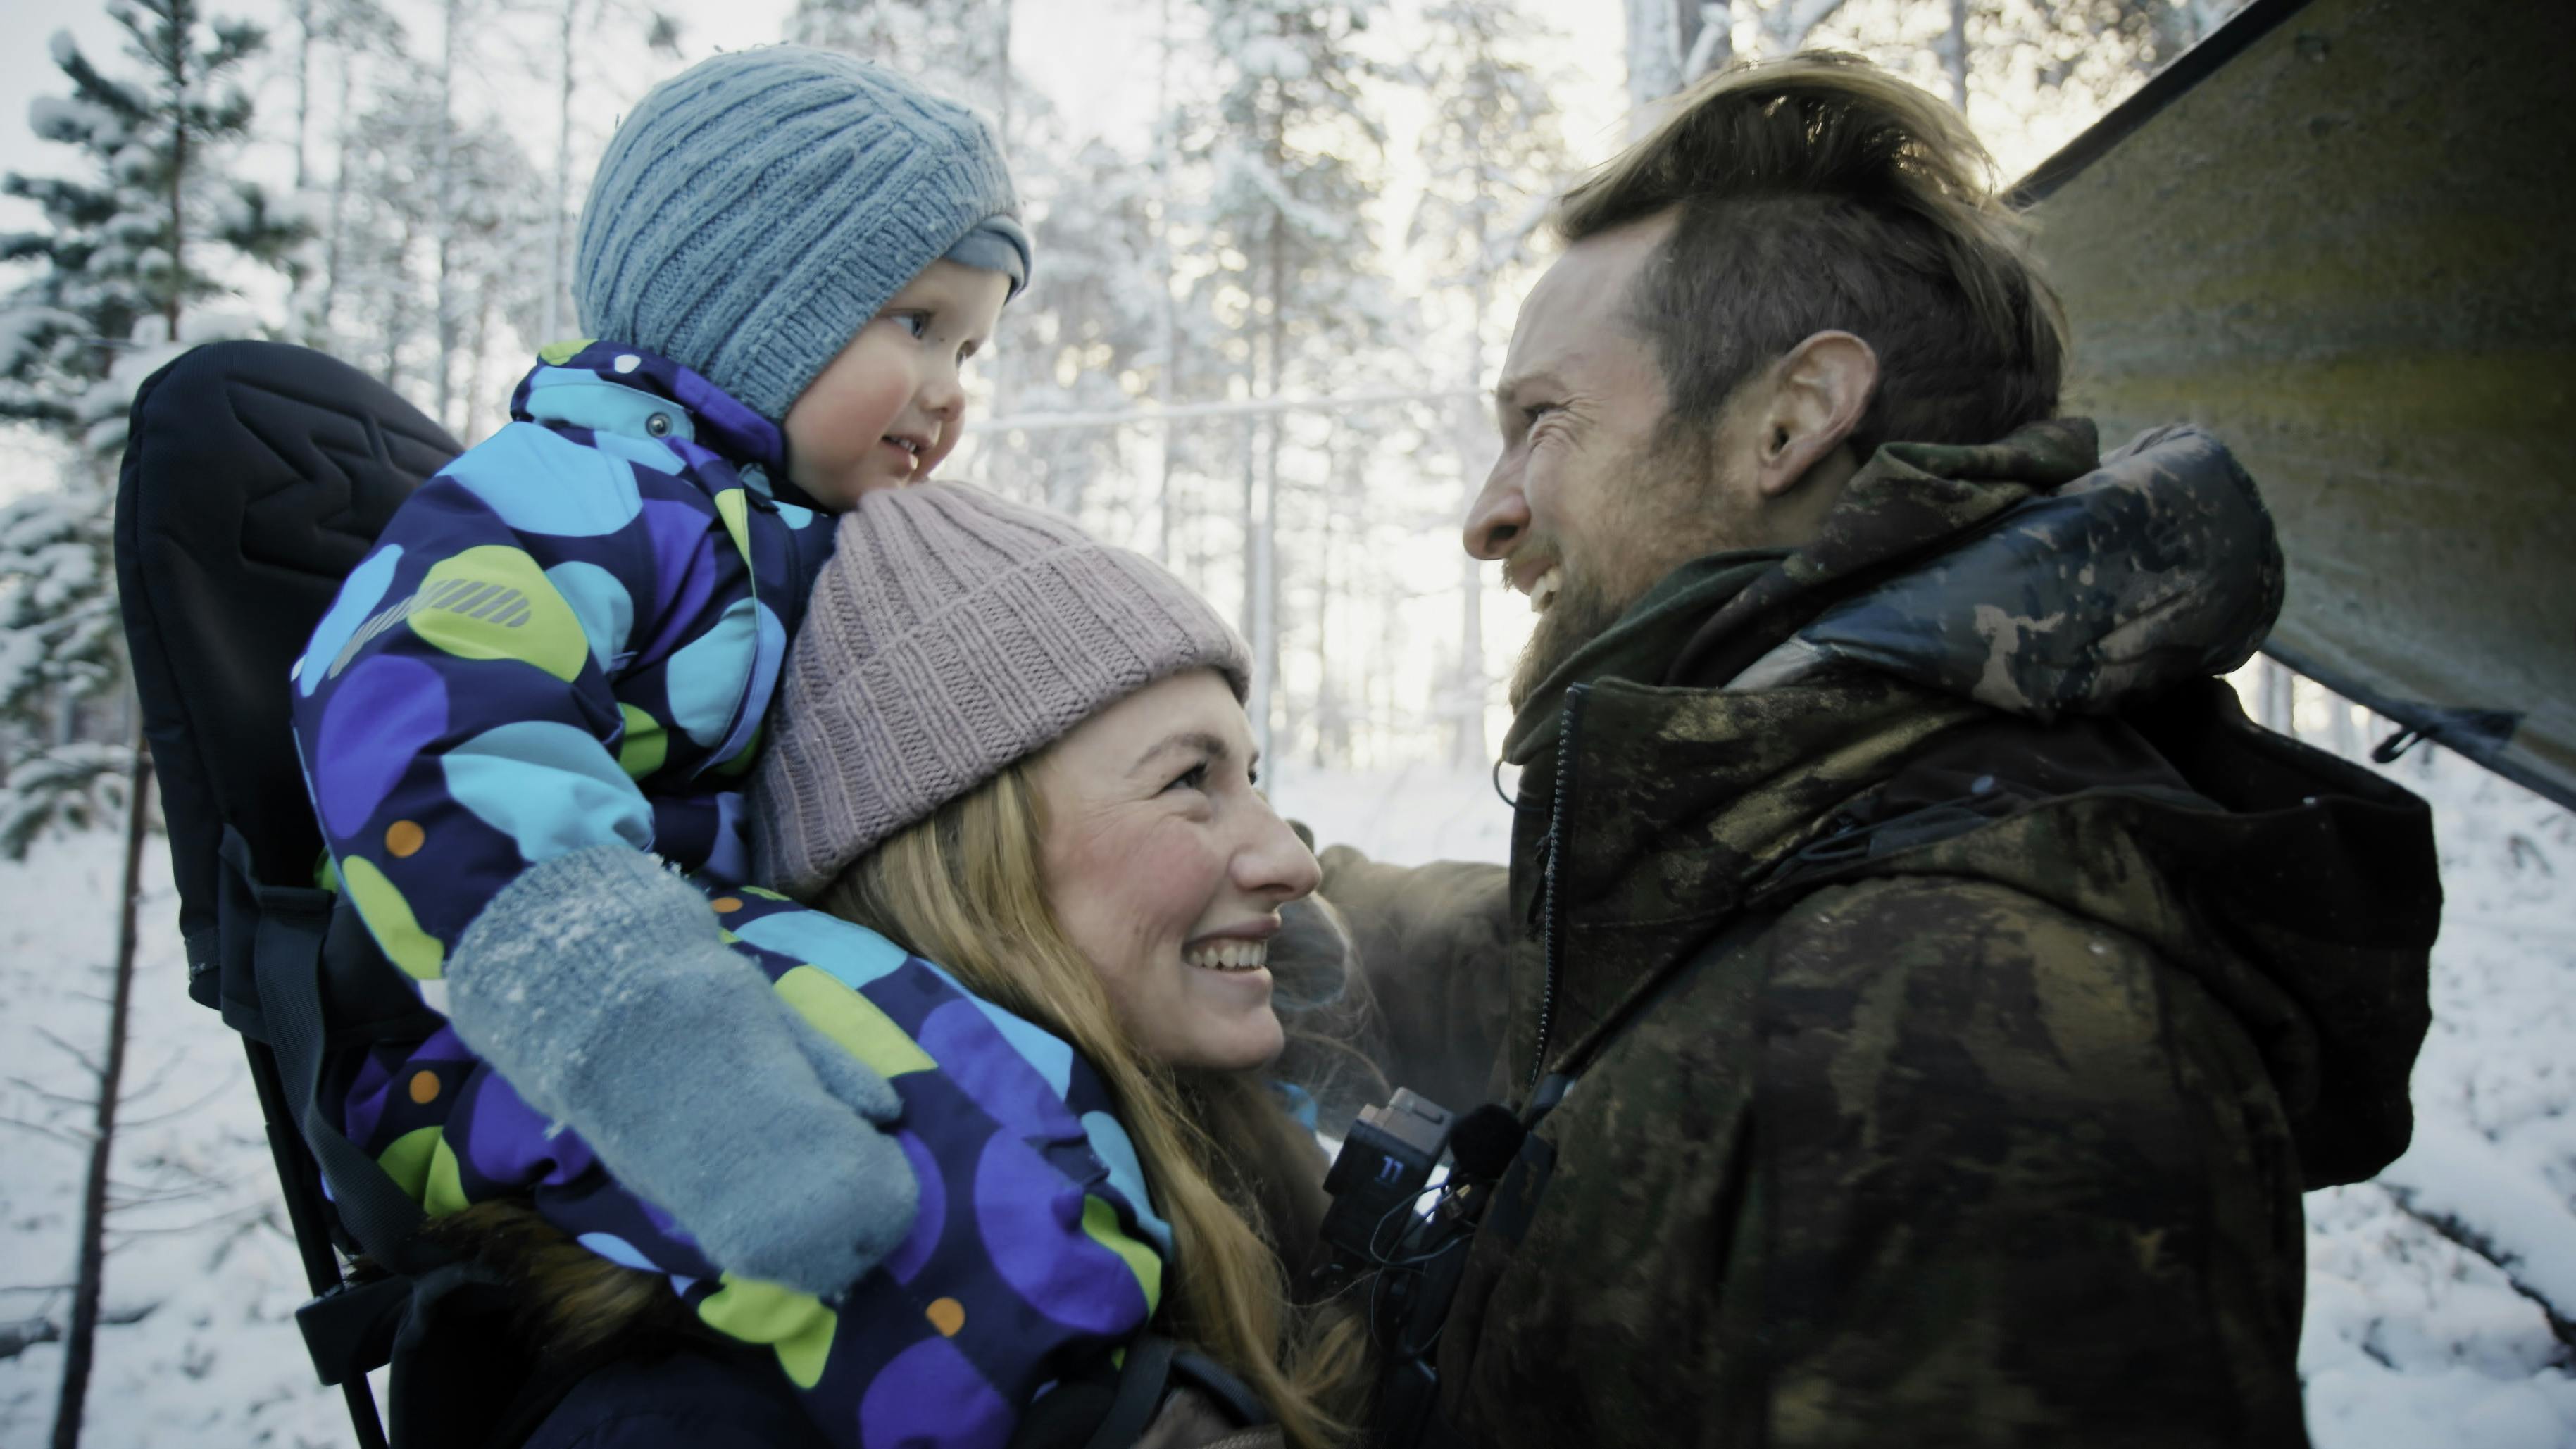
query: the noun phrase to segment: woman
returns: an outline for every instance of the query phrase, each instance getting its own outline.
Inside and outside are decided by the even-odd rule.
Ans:
[[[1329,1442],[1352,1407],[1357,1334],[1291,1308],[1284,1254],[1302,1260],[1320,1213],[1320,1156],[1262,1080],[1285,1043],[1266,960],[1283,908],[1314,890],[1316,861],[1257,792],[1242,643],[1205,603],[1148,560],[1095,543],[1065,520],[950,484],[872,494],[847,516],[798,638],[753,794],[757,873],[787,895],[878,932],[975,996],[1069,1044],[1106,1088],[1122,1131],[1092,1138],[1130,1144],[1142,1190],[1165,1259],[1154,1329],[1202,1351],[1249,1386],[1297,1445]],[[676,1437],[700,1430],[710,1398],[777,1399],[757,1364],[729,1365],[701,1353],[643,1363],[632,1355],[586,1380],[535,1435],[538,1446],[658,1441],[639,1429],[660,1414]],[[964,1179],[925,1183],[924,1234],[958,1191],[978,1191]],[[586,1280],[604,1271],[569,1258]]]

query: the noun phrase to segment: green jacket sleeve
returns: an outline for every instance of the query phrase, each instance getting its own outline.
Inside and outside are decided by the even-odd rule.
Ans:
[[[1504,959],[1513,935],[1508,910],[1508,871],[1501,865],[1453,861],[1410,867],[1377,863],[1349,846],[1334,846],[1320,854],[1325,874],[1319,894],[1341,916],[1351,941],[1353,990],[1367,1005],[1358,1044],[1389,1086],[1403,1086],[1459,1112],[1494,1098],[1509,1005]]]

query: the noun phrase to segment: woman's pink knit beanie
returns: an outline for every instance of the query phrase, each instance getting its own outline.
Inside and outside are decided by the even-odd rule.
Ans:
[[[863,853],[1150,682],[1193,668],[1215,668],[1243,698],[1250,670],[1241,637],[1202,599],[1154,561],[1093,539],[1068,519],[960,484],[930,483],[866,494],[839,522],[835,553],[823,569],[793,648],[753,788],[751,828],[758,881],[797,899],[809,899]]]

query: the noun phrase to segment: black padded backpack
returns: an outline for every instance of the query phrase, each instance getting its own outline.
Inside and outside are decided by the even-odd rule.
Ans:
[[[332,1068],[374,1043],[419,1040],[440,1021],[375,947],[355,915],[314,882],[323,847],[290,735],[290,669],[347,574],[409,493],[461,451],[454,439],[380,383],[321,353],[277,343],[230,342],[197,347],[146,380],[135,399],[116,503],[115,552],[124,623],[148,742],[162,789],[192,995],[244,1038],[286,1204],[315,1299],[297,1314],[322,1382],[343,1387],[360,1444],[379,1449],[388,1442],[365,1373],[392,1362],[391,1439],[405,1448],[486,1442],[530,1375],[506,1356],[507,1333],[490,1331],[508,1307],[500,1284],[419,1237],[423,1216],[411,1198],[316,1110]],[[364,1254],[377,1272],[349,1282],[342,1257]]]

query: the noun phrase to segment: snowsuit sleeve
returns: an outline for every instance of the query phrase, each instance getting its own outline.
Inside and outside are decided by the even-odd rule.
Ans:
[[[485,904],[529,864],[602,843],[647,850],[656,844],[654,809],[634,781],[661,763],[664,727],[647,712],[621,706],[610,680],[633,640],[656,632],[657,567],[632,466],[532,424],[516,423],[460,458],[406,501],[323,619],[295,673],[293,708],[300,758],[341,884],[390,959],[418,980],[438,979],[448,955]]]

